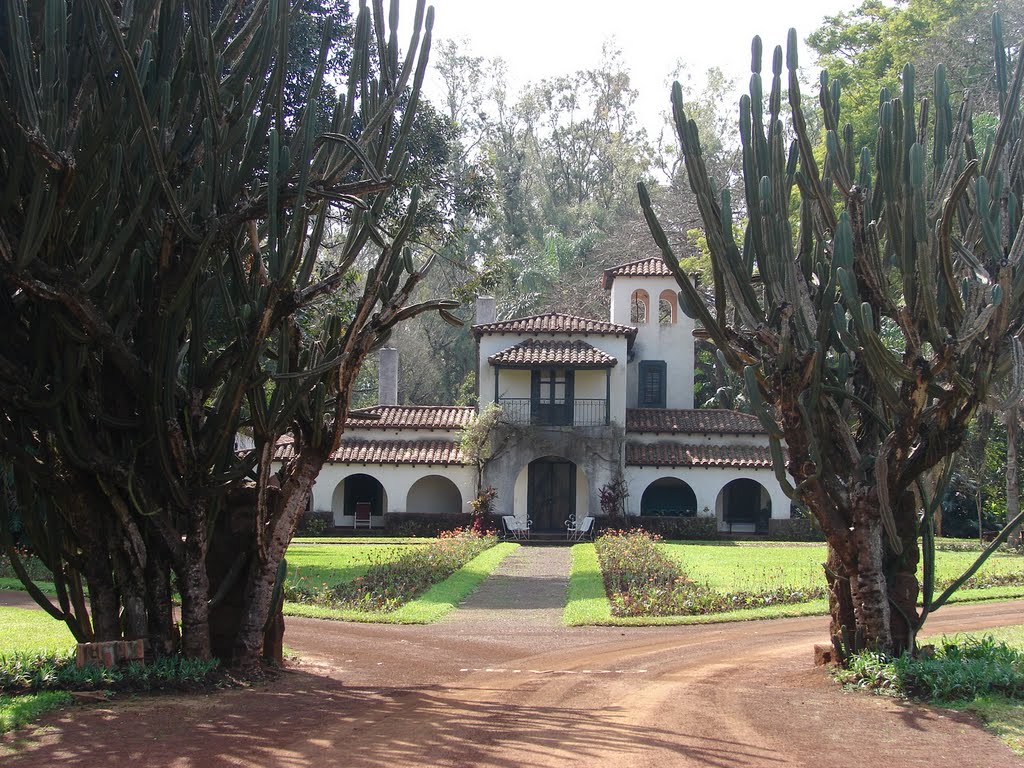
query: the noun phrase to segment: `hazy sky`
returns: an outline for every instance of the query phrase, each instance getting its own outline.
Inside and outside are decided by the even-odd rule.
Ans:
[[[724,0],[714,1],[668,0],[525,0],[427,0],[435,6],[435,39],[467,39],[472,54],[506,59],[513,84],[518,84],[571,72],[598,64],[603,42],[613,37],[630,69],[633,86],[639,91],[637,110],[649,129],[668,103],[667,75],[680,58],[693,74],[700,77],[707,68],[717,66],[744,86],[748,77],[750,41],[756,33],[763,38],[768,64],[772,47],[784,43],[788,27],[795,27],[801,40],[819,26],[824,16],[855,7],[856,0],[793,0],[773,3],[765,0]],[[409,0],[402,3],[402,12],[409,15],[414,4]],[[802,66],[813,63],[802,44]]]

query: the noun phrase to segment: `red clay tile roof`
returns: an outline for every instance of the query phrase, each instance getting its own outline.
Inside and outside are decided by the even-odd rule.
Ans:
[[[771,455],[768,447],[748,446],[726,446],[705,444],[699,445],[685,445],[674,443],[664,443],[646,444],[630,442],[626,446],[626,465],[636,466],[706,467],[751,469],[772,467]]]
[[[655,256],[620,265],[604,270],[603,287],[606,290],[610,289],[614,278],[619,276],[638,277],[673,277],[673,274],[660,256]]]
[[[426,440],[414,441],[392,440],[367,440],[355,438],[344,438],[329,463],[394,465],[407,464],[452,465],[463,465],[468,463],[464,457],[457,443],[444,440]],[[294,443],[279,442],[274,456],[275,460],[282,461],[294,457]]]
[[[626,432],[740,434],[764,434],[765,431],[756,417],[734,411],[721,409],[626,409]]]
[[[367,408],[350,411],[346,428],[357,429],[426,429],[449,430],[460,429],[471,421],[475,412],[474,407],[448,406],[376,406]]]
[[[617,365],[617,359],[583,341],[530,339],[489,357],[488,361],[491,365],[505,367],[529,367],[541,365],[558,365],[579,368],[609,368]]]
[[[484,334],[556,334],[569,333],[603,335],[623,335],[633,339],[637,332],[637,328],[560,313],[553,313],[544,314],[473,326],[472,331],[477,338]]]

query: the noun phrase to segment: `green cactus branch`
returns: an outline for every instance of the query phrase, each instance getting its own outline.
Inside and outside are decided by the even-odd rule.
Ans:
[[[957,450],[974,411],[986,399],[993,378],[1008,371],[1024,330],[1024,243],[1020,201],[1024,199],[1020,105],[1024,70],[1018,53],[1013,76],[995,18],[996,79],[1000,84],[1000,123],[990,148],[980,158],[972,142],[970,102],[953,111],[944,68],[936,70],[930,99],[918,100],[913,66],[904,68],[900,95],[881,94],[876,147],[854,148],[852,128],[841,123],[841,88],[823,72],[819,82],[822,136],[811,135],[802,105],[796,33],[790,30],[785,51],[788,92],[788,134],[782,120],[783,50],[774,48],[770,95],[762,93],[760,39],[752,45],[750,90],[739,102],[739,133],[742,153],[745,236],[740,246],[732,238],[733,205],[727,192],[719,195],[701,156],[700,137],[686,114],[679,86],[673,88],[673,113],[690,187],[703,221],[714,270],[714,301],[709,307],[679,268],[646,190],[640,187],[640,201],[654,240],[679,283],[681,306],[704,327],[726,365],[743,376],[750,402],[766,432],[777,464],[783,460],[781,437],[789,449],[783,488],[816,516],[852,589],[864,590],[848,604],[871,605],[858,615],[833,616],[856,633],[834,628],[834,636],[862,636],[887,649],[912,646],[919,624],[916,597],[918,511],[913,499],[915,484]],[[751,285],[755,265],[764,287],[760,297]],[[790,215],[793,194],[799,197],[798,216]],[[736,322],[729,322],[725,307],[734,307]],[[815,154],[823,142],[824,163]]]

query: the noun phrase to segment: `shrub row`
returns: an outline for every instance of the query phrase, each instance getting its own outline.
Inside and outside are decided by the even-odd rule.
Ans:
[[[320,590],[314,591],[299,585],[285,585],[285,599],[292,602],[311,604],[329,608],[381,612],[393,611],[417,597],[435,584],[447,578],[497,542],[493,536],[476,536],[463,528],[442,535],[437,541],[410,549],[395,561],[377,563],[371,566],[366,574],[348,582],[331,587],[324,585]]]
[[[875,652],[864,652],[853,657],[848,668],[836,671],[836,678],[844,684],[904,696],[943,702],[967,700],[991,694],[998,694],[1017,699],[1024,698],[1024,652],[995,641],[990,635],[979,638],[967,637],[944,638],[932,657],[911,657],[907,653],[895,659]]]
[[[92,665],[77,669],[74,655],[41,655],[15,654],[0,657],[0,692],[15,694],[57,690],[74,691],[103,690],[132,691],[136,692],[162,690],[192,690],[206,688],[218,681],[216,660],[187,659],[180,656],[162,657],[147,665],[133,663],[117,668],[106,668]]]
[[[718,538],[717,519],[713,517],[686,517],[652,516],[646,515],[633,518],[628,518],[621,522],[639,527],[651,534],[666,539],[691,540],[713,540]]]
[[[302,516],[299,521],[296,531],[296,536],[307,536],[311,537],[322,536],[333,529],[335,526],[333,513],[329,511],[307,511]]]
[[[447,531],[460,528],[469,528],[472,524],[472,516],[468,513],[428,514],[411,514],[390,514],[385,516],[385,531],[392,536],[421,537],[436,537]]]

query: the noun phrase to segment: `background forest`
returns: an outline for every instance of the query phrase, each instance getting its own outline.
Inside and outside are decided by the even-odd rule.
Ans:
[[[597,65],[511,89],[505,62],[476,55],[468,41],[440,41],[432,61],[444,84],[443,97],[430,102],[419,143],[422,179],[433,177],[435,207],[425,214],[418,245],[441,257],[429,278],[438,294],[458,298],[466,327],[455,328],[436,315],[424,315],[398,328],[392,340],[400,355],[399,402],[411,404],[474,404],[475,349],[469,329],[476,294],[496,296],[498,319],[550,311],[604,317],[609,297],[599,287],[600,274],[608,267],[657,253],[636,198],[636,181],[646,184],[675,252],[682,256],[684,268],[710,287],[710,263],[687,182],[667,108],[661,129],[652,134],[638,118],[629,67],[612,42],[607,42]],[[930,73],[939,61],[953,62],[947,75],[954,103],[970,91],[976,109],[972,127],[979,148],[990,140],[997,113],[990,63],[989,19],[994,9],[1002,13],[1006,41],[1024,37],[1024,8],[1017,3],[970,0],[867,0],[851,10],[829,18],[805,40],[817,58],[804,67],[808,84],[825,68],[843,85],[844,119],[852,122],[857,146],[874,146],[879,88],[897,92],[902,65],[912,62],[920,73]],[[977,420],[955,470],[943,510],[946,533],[974,537],[1006,520],[1007,462],[1014,466],[1020,413],[992,408]],[[688,115],[697,123],[710,176],[720,188],[739,184],[739,155],[735,135],[737,93],[742,86],[717,69],[696,73],[679,64],[665,79],[683,82]],[[742,383],[719,365],[711,344],[697,340],[697,407],[746,408]],[[357,382],[356,406],[376,403],[376,368],[371,357]]]

